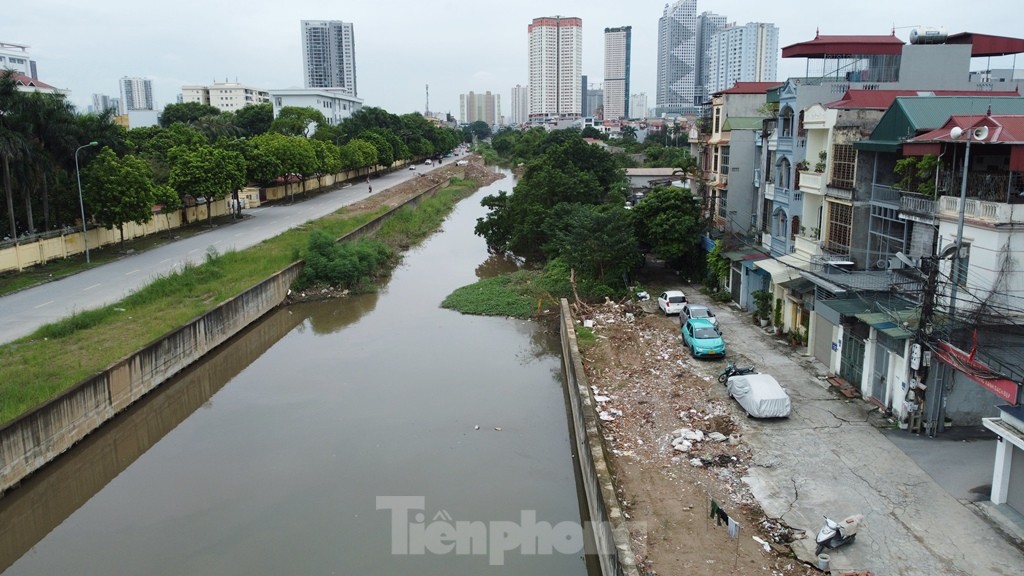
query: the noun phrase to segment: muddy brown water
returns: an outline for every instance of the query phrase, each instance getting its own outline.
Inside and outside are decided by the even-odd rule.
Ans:
[[[529,554],[516,547],[496,557],[494,542],[501,530],[524,525],[524,517],[562,527],[582,522],[562,386],[557,334],[534,322],[461,315],[438,306],[452,290],[510,266],[488,255],[481,240],[472,233],[483,195],[512,188],[512,179],[506,177],[461,203],[437,234],[409,252],[380,293],[280,309],[153,394],[0,499],[0,567],[5,575],[94,575],[467,574],[587,574],[582,553]],[[463,524],[484,530],[471,541],[485,546],[464,554],[445,546],[467,533],[445,534],[444,527]],[[397,502],[412,503],[400,515]]]

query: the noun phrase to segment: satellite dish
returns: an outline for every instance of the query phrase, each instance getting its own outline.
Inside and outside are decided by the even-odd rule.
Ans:
[[[972,139],[979,141],[984,140],[988,137],[989,133],[989,128],[986,126],[978,126],[972,130]]]

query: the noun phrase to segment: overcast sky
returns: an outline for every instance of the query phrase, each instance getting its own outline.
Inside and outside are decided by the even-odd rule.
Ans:
[[[11,1],[0,19],[0,41],[28,44],[41,81],[71,91],[71,100],[84,112],[95,92],[117,97],[119,77],[138,76],[152,79],[158,109],[175,101],[183,85],[233,81],[264,89],[302,87],[300,20],[341,20],[355,24],[358,95],[365,103],[398,114],[425,110],[428,84],[430,111],[459,113],[459,93],[492,91],[502,96],[502,112],[507,115],[510,88],[527,82],[527,28],[533,18],[557,15],[582,18],[584,33],[583,69],[593,83],[603,76],[603,29],[632,25],[631,93],[647,93],[649,106],[655,105],[657,24],[666,4],[665,0],[507,0],[427,0],[273,0],[103,0],[95,3],[78,0]],[[906,41],[914,25],[943,27],[951,34],[965,31],[1022,37],[1020,0],[862,0],[852,2],[777,0],[698,1],[698,12],[709,11],[726,16],[731,23],[771,22],[780,29],[780,47],[813,39],[817,28],[824,35],[889,34],[895,26],[897,36]],[[780,59],[778,80],[804,74],[804,59]],[[1016,64],[1011,56],[991,60],[991,67],[1008,68]],[[984,60],[974,60],[973,70],[990,65]],[[1024,68],[1023,56],[1017,58],[1016,68]]]

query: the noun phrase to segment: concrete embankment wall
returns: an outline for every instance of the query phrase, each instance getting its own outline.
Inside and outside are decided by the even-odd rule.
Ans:
[[[302,264],[296,263],[180,328],[158,339],[92,377],[77,384],[38,408],[19,417],[0,428],[0,492],[9,488],[69,448],[119,412],[224,342],[282,302],[286,296],[290,286],[301,270]]]
[[[51,461],[115,415],[226,341],[284,301],[291,285],[302,269],[302,262],[298,262],[243,293],[223,303],[203,316],[147,345],[92,377],[80,382],[46,403],[0,427],[0,494]],[[423,199],[435,195],[448,181],[427,188],[406,202],[347,234],[341,240],[356,238],[371,234],[403,207],[416,205]]]
[[[602,576],[639,576],[631,546],[628,528],[616,494],[610,468],[599,427],[597,411],[590,385],[583,368],[582,359],[578,349],[572,313],[566,300],[562,298],[560,328],[563,362],[571,411],[574,447],[577,454],[576,462],[580,469],[584,491]]]

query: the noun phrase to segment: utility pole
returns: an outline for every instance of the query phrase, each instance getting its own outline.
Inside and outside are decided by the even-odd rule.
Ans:
[[[924,417],[927,401],[930,397],[932,402],[941,402],[941,396],[935,386],[932,394],[927,394],[927,381],[930,365],[931,334],[933,323],[935,297],[938,274],[938,259],[933,256],[922,259],[922,268],[926,268],[926,275],[922,292],[922,307],[915,339],[916,355],[912,353],[911,358],[911,366],[915,371],[914,387],[915,401],[914,413],[910,417],[913,423],[915,416],[918,420],[917,432]]]

